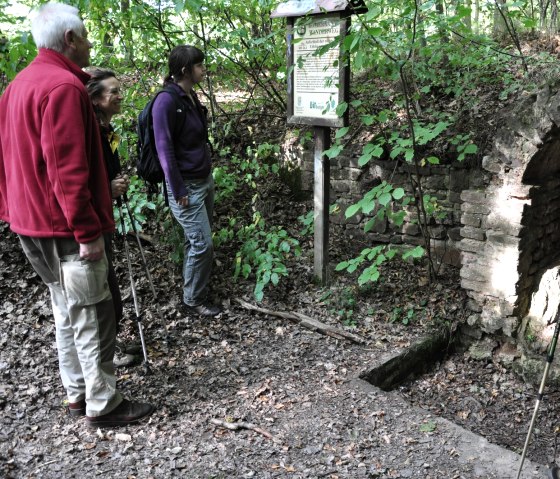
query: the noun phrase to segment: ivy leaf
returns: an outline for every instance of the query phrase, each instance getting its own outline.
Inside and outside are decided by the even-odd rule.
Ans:
[[[340,144],[335,144],[330,148],[322,153],[330,159],[337,157],[342,151],[344,146]]]
[[[257,291],[255,288],[254,296],[257,301],[257,302],[261,302],[264,296],[264,291],[263,293],[262,289]]]
[[[338,263],[335,268],[335,271],[339,271],[343,270],[347,268],[349,263],[347,261],[343,261],[343,262]]]
[[[406,251],[402,256],[403,259],[407,259],[411,257],[414,258],[419,258],[423,256],[424,254],[424,248],[420,246],[416,246],[414,249]]]
[[[362,115],[361,119],[362,123],[364,123],[365,126],[371,126],[373,123],[375,119],[375,116],[370,114],[368,115]]]
[[[375,37],[379,36],[383,33],[383,29],[379,27],[373,27],[368,29],[368,34],[373,37]]]
[[[371,248],[371,250],[367,252],[367,258],[370,262],[372,260],[377,256],[375,255],[379,255],[379,254],[382,249],[382,247],[378,246],[377,247]],[[383,256],[382,253],[381,256]]]
[[[356,54],[354,60],[354,65],[357,70],[361,70],[363,66],[365,56],[363,51],[361,50],[359,50]]]
[[[358,160],[358,165],[361,167],[365,166],[371,159],[372,158],[371,155],[361,155]]]
[[[473,154],[477,152],[478,150],[478,148],[476,144],[470,143],[472,144],[468,144],[463,151],[464,154]]]
[[[368,232],[374,227],[376,220],[377,219],[373,218],[369,220],[364,227],[364,232]]]
[[[337,116],[342,117],[346,112],[348,108],[348,104],[346,102],[342,102],[337,106],[336,111]]]
[[[528,29],[532,29],[536,27],[537,27],[537,21],[536,19],[524,18],[522,21],[523,25]]]
[[[371,200],[373,201],[362,202],[362,210],[364,214],[368,214],[373,211],[373,210],[375,207],[375,201]]]
[[[266,270],[263,276],[262,280],[263,284],[266,284],[270,282],[271,272],[268,270]]]
[[[361,205],[359,204],[355,204],[350,206],[346,209],[345,216],[347,219],[355,215],[361,209]]]
[[[392,198],[390,193],[382,193],[378,199],[379,203],[384,206],[386,206],[390,203]]]
[[[386,251],[386,255],[388,259],[392,259],[396,254],[397,252],[398,251],[394,249],[392,250],[388,250]]]
[[[355,35],[350,46],[349,51],[352,52],[355,48],[359,42],[360,41],[360,37],[359,35]]]
[[[393,192],[392,195],[395,200],[400,200],[405,194],[405,193],[404,189],[399,187],[400,188],[396,188]]]
[[[345,127],[338,129],[335,135],[335,139],[339,139],[343,137],[348,133],[349,129],[349,127]]]
[[[368,268],[359,276],[358,281],[359,285],[362,286],[366,283],[369,282],[373,282],[377,281],[380,275],[379,271],[375,268]]]

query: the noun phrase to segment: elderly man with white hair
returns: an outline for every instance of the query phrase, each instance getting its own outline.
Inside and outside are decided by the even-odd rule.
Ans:
[[[87,31],[75,7],[51,2],[39,8],[32,20],[32,34],[39,51],[37,57],[12,81],[0,99],[0,219],[9,223],[12,231],[18,234],[24,251],[32,266],[48,287],[51,295],[61,378],[66,390],[71,416],[86,416],[87,425],[94,427],[111,427],[132,424],[151,414],[154,408],[150,404],[125,400],[117,389],[113,365],[116,331],[114,310],[107,280],[108,266],[103,237],[114,230],[110,189],[103,160],[99,129],[91,102],[85,87],[90,76],[81,69],[89,65],[89,56],[92,45],[87,38]]]

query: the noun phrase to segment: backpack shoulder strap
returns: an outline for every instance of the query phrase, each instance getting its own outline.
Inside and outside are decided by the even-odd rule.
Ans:
[[[176,104],[176,105],[185,106],[189,107],[190,105],[183,98],[174,88],[167,86],[163,88],[156,94],[156,96],[163,92],[169,93],[170,95],[174,100]]]
[[[153,102],[160,93],[165,92],[169,94],[174,99],[176,108],[178,109],[183,108],[183,109],[188,108],[190,109],[191,107],[186,100],[184,100],[180,94],[172,87],[166,86],[161,89],[156,95],[153,100]],[[176,132],[181,131],[183,127],[186,120],[186,115],[179,115],[180,120],[180,124],[176,124]]]

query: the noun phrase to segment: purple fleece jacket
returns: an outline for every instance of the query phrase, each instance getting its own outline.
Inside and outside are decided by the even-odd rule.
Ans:
[[[152,114],[156,147],[159,159],[175,200],[187,195],[187,191],[183,180],[200,179],[206,179],[211,171],[211,158],[210,151],[207,141],[207,131],[206,110],[200,103],[193,91],[194,106],[185,93],[177,84],[169,83],[184,99],[182,108],[186,109],[186,117],[182,129],[178,115],[179,111],[176,106],[176,102],[170,93],[164,92],[158,95],[154,103]]]

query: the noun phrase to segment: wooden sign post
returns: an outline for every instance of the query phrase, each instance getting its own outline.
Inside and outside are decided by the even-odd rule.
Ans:
[[[330,148],[330,127],[316,126],[314,128],[314,273],[316,277],[322,284],[327,285],[329,282],[329,215],[330,193],[330,163],[328,158],[322,153]]]
[[[325,286],[329,281],[329,219],[330,163],[324,152],[330,148],[331,128],[348,126],[348,108],[342,116],[337,115],[337,105],[348,101],[350,67],[348,58],[344,58],[340,46],[350,26],[350,14],[366,11],[363,0],[355,0],[350,2],[343,0],[291,0],[279,5],[271,17],[287,17],[288,90],[287,120],[288,124],[305,124],[314,126],[314,275]]]

